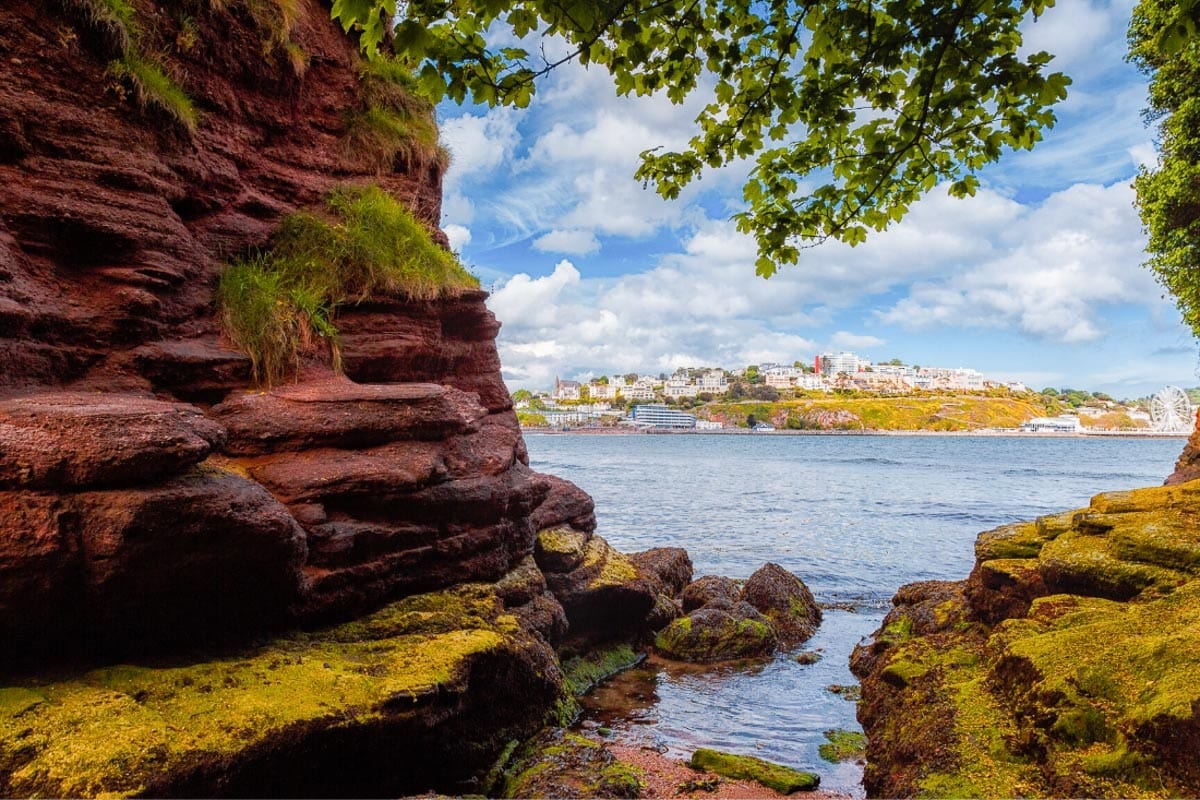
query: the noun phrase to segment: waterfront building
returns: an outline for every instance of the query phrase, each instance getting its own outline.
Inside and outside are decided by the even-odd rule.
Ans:
[[[634,406],[630,413],[631,418],[640,427],[674,428],[679,429],[691,429],[696,427],[697,420],[695,416],[669,408],[665,405],[659,404],[646,404]]]
[[[724,428],[724,424],[718,421],[713,421],[700,419],[696,419],[695,426],[695,430],[720,430]]]
[[[1078,416],[1066,414],[1055,417],[1047,417],[1035,418],[1021,425],[1020,429],[1025,432],[1078,433],[1083,429]]]

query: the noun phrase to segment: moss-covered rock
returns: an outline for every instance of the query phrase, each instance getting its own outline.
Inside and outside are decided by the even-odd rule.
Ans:
[[[291,634],[262,645],[204,660],[113,665],[48,681],[32,680],[0,690],[0,794],[69,796],[190,795],[370,795],[417,792],[433,788],[461,792],[460,779],[486,767],[507,740],[536,731],[562,693],[562,676],[547,645],[523,633],[489,587],[467,584],[455,590],[407,598],[355,622],[315,632]]]
[[[563,526],[541,531],[537,534],[535,542],[535,557],[538,565],[543,571],[561,573],[571,571],[580,565],[585,558],[587,546],[592,537],[591,533]]]
[[[658,595],[658,579],[641,572],[629,558],[615,550],[602,537],[592,536],[584,545],[582,561],[568,572],[552,572],[543,565],[549,590],[565,609],[570,626],[572,641],[580,637],[585,639],[580,649],[608,638],[633,636],[645,630],[647,617],[653,612]]]
[[[739,603],[728,611],[710,606],[699,609],[684,617],[676,619],[656,637],[655,647],[666,656],[683,661],[704,662],[763,656],[772,653],[777,645],[777,638],[768,620],[746,603]]]
[[[819,746],[818,751],[821,758],[832,763],[861,760],[865,754],[866,744],[865,735],[861,732],[842,730],[828,730],[823,733],[827,741]]]
[[[753,573],[742,588],[741,599],[754,607],[769,619],[782,647],[795,647],[811,638],[819,626],[822,618],[822,613],[808,587],[795,575],[775,563],[767,563]]]
[[[542,798],[586,797],[593,798],[637,798],[641,795],[642,781],[637,768],[618,761],[602,743],[560,730],[551,730],[534,739],[522,749],[503,789],[503,797]]]
[[[752,780],[783,794],[791,794],[795,792],[815,790],[819,785],[819,776],[813,773],[805,772],[750,756],[735,755],[702,748],[694,752],[689,763],[693,768],[710,771],[728,778]]]
[[[864,784],[871,796],[1071,796],[1126,797],[1193,796],[1200,794],[1200,674],[1200,570],[1196,569],[1200,525],[1200,483],[1098,495],[1089,508],[983,534],[977,547],[978,563],[964,591],[922,592],[905,587],[875,640],[857,651],[852,662],[864,688],[858,715],[870,739]],[[938,626],[926,624],[940,614],[950,623]]]

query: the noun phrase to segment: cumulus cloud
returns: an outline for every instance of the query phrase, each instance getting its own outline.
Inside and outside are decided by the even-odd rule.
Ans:
[[[1055,194],[1038,206],[1015,206],[1013,222],[1004,229],[990,230],[986,224],[977,227],[973,233],[994,243],[993,253],[950,274],[914,283],[905,298],[880,313],[881,320],[914,329],[937,326],[1014,328],[1037,338],[1072,343],[1092,341],[1103,335],[1105,307],[1122,304],[1150,304],[1159,294],[1150,274],[1140,268],[1144,239],[1132,202],[1132,190],[1123,183],[1106,187],[1087,184],[1076,185]],[[959,218],[959,224],[978,225],[978,220]]]
[[[443,229],[449,241],[451,249],[456,252],[460,252],[471,241],[471,233],[469,229],[461,225],[455,224],[447,224]]]
[[[849,350],[858,349],[865,350],[883,346],[887,340],[872,335],[856,334],[845,331],[839,331],[832,335],[830,342],[833,346]]]
[[[571,229],[563,230],[555,229],[533,241],[533,248],[541,252],[560,253],[571,255],[585,255],[593,253],[600,249],[600,243],[594,234],[590,231],[578,229]]]

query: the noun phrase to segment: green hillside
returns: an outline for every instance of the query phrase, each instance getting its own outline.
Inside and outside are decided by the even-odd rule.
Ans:
[[[724,422],[728,425],[745,426],[752,416],[754,422],[767,422],[781,429],[812,430],[967,431],[988,428],[1014,428],[1035,417],[1058,414],[1061,409],[1059,404],[1040,395],[1031,394],[1020,398],[971,395],[955,395],[931,397],[837,397],[766,402],[715,402],[693,410],[699,417]]]

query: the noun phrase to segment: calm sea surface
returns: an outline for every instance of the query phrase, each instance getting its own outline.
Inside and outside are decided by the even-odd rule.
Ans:
[[[1097,492],[1161,484],[1182,448],[1183,439],[884,436],[525,435],[533,468],[572,480],[595,498],[599,534],[620,550],[631,552],[658,546],[685,546],[699,576],[714,573],[744,579],[765,562],[774,561],[802,577],[822,604],[847,604],[858,610],[827,610],[821,630],[804,648],[821,650],[822,661],[805,667],[783,655],[752,670],[669,668],[655,663],[625,674],[593,699],[590,718],[682,758],[701,745],[750,754],[820,773],[823,787],[860,794],[861,766],[823,762],[816,751],[827,729],[858,730],[854,705],[826,687],[855,684],[846,664],[853,645],[877,628],[897,587],[916,580],[965,578],[971,567],[976,533],[1010,522],[1083,506]]]

